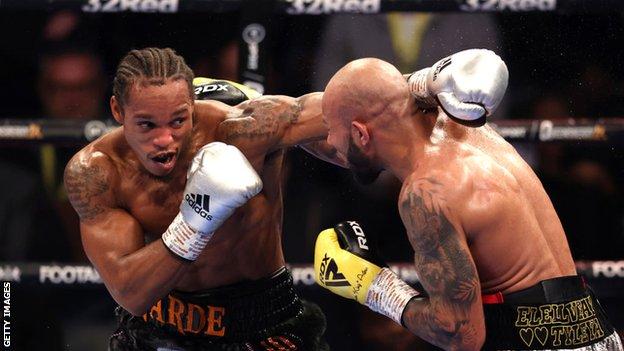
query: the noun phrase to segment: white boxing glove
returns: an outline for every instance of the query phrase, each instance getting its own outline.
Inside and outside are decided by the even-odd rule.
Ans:
[[[237,208],[243,205],[262,190],[262,181],[246,158],[236,147],[219,142],[214,142],[204,146],[197,152],[187,173],[187,181],[179,213],[162,237],[164,243],[175,254],[187,260],[195,261],[214,233],[226,219],[230,217]]]
[[[475,127],[485,125],[486,117],[494,112],[503,98],[508,82],[508,70],[503,60],[492,51],[484,49],[470,49],[456,53],[437,62],[431,67],[420,70],[412,74],[408,79],[411,93],[419,103],[427,107],[435,107],[437,102],[450,117],[457,122],[468,126]]]

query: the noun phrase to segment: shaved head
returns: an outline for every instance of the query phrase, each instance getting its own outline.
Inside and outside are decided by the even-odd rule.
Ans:
[[[367,122],[380,116],[396,113],[395,109],[403,107],[409,99],[409,90],[406,80],[394,66],[382,60],[373,58],[365,58],[352,61],[337,72],[332,78],[326,87],[323,99],[323,113],[338,116],[347,123],[353,120],[359,120]]]
[[[403,114],[411,101],[407,81],[394,66],[384,61],[373,58],[354,60],[341,69],[332,77],[325,90],[323,97],[323,114],[329,130],[327,142],[334,147],[348,162],[358,181],[365,184],[374,181],[378,176],[382,169],[376,158],[376,152],[372,138],[373,133],[379,136],[382,130],[387,134],[391,134],[397,127],[396,119]]]

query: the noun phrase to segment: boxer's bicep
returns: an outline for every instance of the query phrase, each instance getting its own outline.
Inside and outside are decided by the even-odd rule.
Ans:
[[[85,252],[93,264],[97,267],[106,282],[109,275],[107,270],[115,271],[116,263],[121,257],[136,251],[144,246],[143,233],[137,221],[124,210],[115,207],[112,185],[115,181],[115,170],[105,155],[98,153],[90,153],[86,155],[77,154],[67,165],[64,176],[64,183],[70,202],[78,214],[80,219],[81,236]]]
[[[317,141],[321,141],[327,138],[328,131],[327,127],[323,121],[322,108],[322,99],[323,93],[311,93],[297,98],[295,102],[297,107],[294,115],[287,127],[278,147],[284,147],[304,144]]]
[[[403,320],[408,327],[429,341],[444,348],[473,349],[480,346],[483,341],[485,333],[484,322],[480,296],[480,285],[476,268],[461,228],[444,196],[446,189],[438,181],[428,178],[423,178],[416,180],[411,180],[401,193],[400,213],[415,253],[415,267],[422,285],[428,294],[428,299],[412,301],[404,313]]]
[[[322,139],[326,136],[327,131],[322,121],[321,110],[321,93],[313,93],[297,98],[282,96],[264,96],[251,100],[246,101],[233,108],[227,118],[219,125],[219,137],[227,143],[250,149],[249,145],[253,145],[253,148],[262,150],[266,153],[286,147]]]
[[[124,257],[136,252],[145,246],[144,238],[144,234],[138,222],[129,214],[125,210],[119,209],[105,208],[95,221],[82,221],[80,227],[83,246],[87,256],[97,269],[110,291],[115,291],[119,282],[125,280],[121,276]]]

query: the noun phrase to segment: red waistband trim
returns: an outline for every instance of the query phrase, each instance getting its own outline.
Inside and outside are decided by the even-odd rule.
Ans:
[[[500,304],[504,303],[504,298],[502,293],[500,292],[496,292],[498,293],[490,294],[482,294],[482,303],[485,304]]]
[[[495,292],[497,293],[489,294],[482,294],[482,303],[485,304],[500,304],[504,303],[504,297],[502,293],[500,292]],[[584,288],[588,287],[587,286],[587,282],[585,277],[580,275],[583,285]]]

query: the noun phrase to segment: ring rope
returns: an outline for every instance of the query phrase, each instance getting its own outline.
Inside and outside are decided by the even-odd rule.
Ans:
[[[558,119],[528,120],[499,120],[488,123],[503,137],[509,141],[550,142],[595,142],[620,143],[624,142],[624,118],[605,118],[601,119]],[[0,121],[0,144],[12,143],[16,144],[50,142],[77,145],[83,145],[92,141],[118,127],[114,120],[99,120],[81,121],[42,119],[35,120],[5,119]]]
[[[49,286],[91,287],[103,285],[101,278],[94,266],[69,264],[26,262],[0,262],[0,280],[26,285]],[[618,261],[575,261],[578,274],[584,276],[590,284],[600,286],[601,295],[621,297],[621,292],[624,287],[624,260]],[[313,264],[294,264],[289,266],[294,279],[294,285],[301,287],[312,286],[316,284],[314,278],[315,274]],[[403,262],[399,263],[390,263],[389,267],[404,281],[410,284],[418,281],[418,275],[412,263]]]

